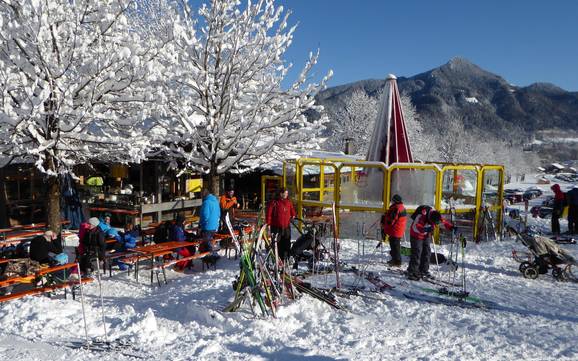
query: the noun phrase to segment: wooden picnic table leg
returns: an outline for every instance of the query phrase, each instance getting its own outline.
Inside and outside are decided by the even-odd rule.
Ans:
[[[151,258],[151,284],[153,283],[154,267],[154,253]]]
[[[139,282],[138,277],[139,271],[139,267],[140,261],[139,263],[140,257],[137,256],[136,260],[135,271],[135,279],[137,284]]]

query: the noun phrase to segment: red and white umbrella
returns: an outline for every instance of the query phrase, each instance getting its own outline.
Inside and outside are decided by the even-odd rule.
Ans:
[[[410,143],[407,134],[400,97],[395,76],[391,74],[388,75],[381,100],[380,109],[375,123],[373,132],[366,159],[369,161],[381,161],[388,165],[395,163],[411,163],[413,160]]]

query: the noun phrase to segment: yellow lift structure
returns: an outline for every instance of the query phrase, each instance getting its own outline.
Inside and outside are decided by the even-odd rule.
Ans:
[[[320,209],[329,208],[335,203],[338,230],[340,222],[340,212],[374,212],[383,214],[389,206],[391,197],[395,194],[402,196],[406,208],[410,214],[417,206],[424,204],[432,206],[447,216],[454,209],[460,229],[470,229],[474,239],[479,240],[487,230],[486,225],[491,223],[493,231],[500,235],[503,217],[503,195],[504,167],[500,165],[474,164],[408,163],[396,163],[386,167],[385,163],[351,159],[353,158],[302,158],[284,161],[282,178],[268,176],[262,180],[263,196],[267,182],[270,188],[273,180],[290,191],[290,197],[294,200],[299,218],[304,219],[304,210],[310,208]],[[439,233],[433,236],[439,242]],[[263,202],[267,201],[269,197],[263,197]]]

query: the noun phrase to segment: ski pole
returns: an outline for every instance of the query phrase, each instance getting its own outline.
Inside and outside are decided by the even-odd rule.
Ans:
[[[439,277],[440,273],[439,261],[438,260],[437,251],[435,243],[435,239],[432,234],[432,243],[434,252],[434,256],[436,263],[436,277],[440,278]]]
[[[455,233],[453,228],[452,231],[450,237],[450,245],[449,258],[450,262],[453,262],[453,254],[455,239]],[[450,222],[453,225],[451,226],[457,230],[457,228],[455,224],[455,219],[454,215],[455,209],[452,204],[452,201],[450,200],[449,206]],[[452,272],[451,268],[454,266],[450,263],[448,263],[449,268],[448,273],[448,282],[452,281],[451,280]]]
[[[99,287],[99,291],[101,310],[102,319],[104,332],[105,341],[108,345],[108,338],[105,319],[102,290],[101,282],[100,267],[100,261],[99,254],[97,251],[97,263],[96,261],[97,267],[97,276]]]
[[[463,293],[466,294],[466,282],[465,263],[465,237],[462,236],[461,242],[462,252],[462,283]]]
[[[82,278],[79,264],[77,261],[76,265],[79,278],[79,284],[81,299],[81,305],[83,317],[84,328],[85,332],[86,342],[87,349],[90,349],[90,340],[88,334],[88,330],[86,318],[83,289]]]

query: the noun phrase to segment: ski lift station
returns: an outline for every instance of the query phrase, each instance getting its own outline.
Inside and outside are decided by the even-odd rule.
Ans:
[[[301,157],[284,161],[282,177],[265,177],[262,183],[264,200],[273,196],[276,188],[281,185],[287,188],[296,205],[298,217],[304,219],[320,216],[335,205],[337,226],[341,237],[347,238],[358,236],[373,239],[381,238],[380,218],[388,208],[394,194],[401,195],[409,216],[420,205],[429,205],[438,210],[448,220],[455,215],[454,221],[463,235],[476,241],[495,238],[500,234],[503,217],[503,197],[504,167],[500,165],[431,163],[414,162],[403,119],[395,77],[390,75],[386,84],[381,108],[377,119],[366,159],[343,155],[317,153],[312,157]],[[435,240],[440,242],[440,234],[435,233]]]

